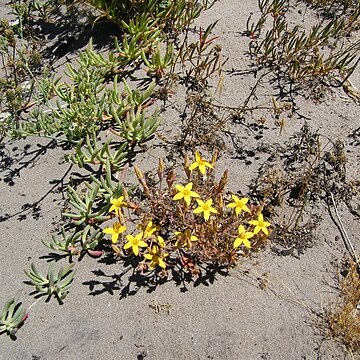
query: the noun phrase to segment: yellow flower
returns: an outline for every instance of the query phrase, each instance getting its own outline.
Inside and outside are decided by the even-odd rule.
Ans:
[[[178,231],[174,233],[179,239],[176,241],[175,246],[175,247],[179,247],[182,245],[183,245],[188,249],[190,249],[192,247],[192,243],[198,241],[198,239],[195,235],[191,235],[190,229],[186,229],[184,232],[180,232]]]
[[[199,199],[196,199],[198,206],[193,212],[196,214],[203,213],[203,215],[206,222],[209,218],[211,213],[217,214],[218,212],[216,209],[211,206],[213,201],[214,200],[210,199],[205,202]]]
[[[166,245],[165,241],[161,236],[157,236],[157,242],[161,248],[164,248]]]
[[[195,198],[200,196],[195,192],[191,190],[193,185],[192,182],[189,182],[185,187],[181,185],[175,185],[175,187],[178,191],[178,192],[173,198],[173,200],[179,200],[184,199],[184,200],[188,207],[189,206],[191,202],[191,198],[193,197]]]
[[[206,174],[206,167],[212,169],[214,168],[213,165],[208,162],[203,158],[201,156],[199,152],[197,150],[195,153],[195,162],[193,163],[189,166],[189,170],[191,171],[197,168],[199,168],[200,173],[204,175]]]
[[[128,249],[131,248],[133,252],[137,257],[139,253],[139,247],[144,248],[148,246],[146,242],[142,240],[144,236],[143,232],[141,232],[134,236],[132,235],[126,235],[126,237],[128,241],[124,246],[124,249]]]
[[[115,199],[111,199],[110,203],[112,204],[112,205],[109,210],[109,212],[115,211],[117,214],[121,209],[122,207],[127,206],[127,204],[124,200],[124,196],[120,196],[120,197]]]
[[[269,235],[268,229],[266,229],[272,225],[268,222],[264,221],[263,217],[264,216],[260,213],[257,220],[253,220],[249,221],[250,224],[255,226],[254,230],[254,234],[256,234],[260,232],[261,230],[265,235]]]
[[[154,245],[149,251],[149,253],[145,254],[144,253],[144,258],[151,261],[150,264],[150,268],[154,268],[157,266],[158,266],[164,269],[166,268],[166,265],[163,259],[163,258],[167,256],[167,254],[163,254],[165,255],[161,256],[158,246]]]
[[[236,238],[233,245],[235,249],[236,248],[239,247],[242,243],[245,247],[249,248],[251,247],[250,243],[248,239],[249,239],[255,235],[253,232],[246,232],[244,227],[242,226],[244,225],[240,225],[238,229],[238,231],[239,237]]]
[[[117,222],[118,223],[112,224],[114,225],[110,228],[105,228],[103,231],[103,233],[112,235],[112,241],[114,244],[116,243],[118,239],[120,234],[124,232],[126,230],[126,226],[124,226]]]
[[[241,211],[251,212],[246,204],[248,203],[249,199],[250,198],[245,198],[239,199],[236,195],[232,195],[232,200],[233,198],[234,202],[228,204],[227,207],[230,208],[234,208],[235,210],[236,215],[238,216]]]
[[[144,238],[147,238],[152,236],[153,235],[155,231],[160,230],[158,229],[160,228],[153,224],[152,220],[149,220],[149,221],[145,228],[141,225],[140,224],[139,228],[144,231]]]

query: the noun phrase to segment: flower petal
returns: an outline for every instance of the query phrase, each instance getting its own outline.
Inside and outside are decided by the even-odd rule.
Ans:
[[[194,162],[196,163],[194,163],[189,166],[189,170],[191,171],[197,168],[198,167],[198,163]]]
[[[181,184],[176,184],[175,186],[176,190],[180,191],[178,192],[183,192],[184,190],[184,186],[180,185]]]
[[[202,212],[203,212],[203,210],[201,206],[197,207],[197,208],[193,210],[193,213],[198,214]]]
[[[240,246],[242,242],[242,239],[238,238],[236,238],[234,242],[233,247],[236,248]]]
[[[119,237],[119,234],[117,233],[113,233],[112,236],[112,242],[115,244],[117,241]]]
[[[180,192],[176,194],[173,198],[173,200],[181,200],[184,196],[184,194]]]
[[[165,269],[166,267],[166,265],[162,258],[159,257],[158,260],[158,264],[161,268]]]
[[[248,239],[243,239],[243,243],[245,247],[250,248],[251,248],[251,245]]]
[[[103,233],[108,234],[113,234],[114,233],[114,229],[112,228],[105,228],[104,230],[103,228]]]
[[[185,195],[187,196],[184,196],[184,200],[187,206],[189,206],[191,202],[191,197],[189,195]]]
[[[191,190],[189,195],[192,197],[199,197],[201,196],[197,193],[193,191],[192,192]]]
[[[133,253],[134,253],[137,257],[139,253],[139,249],[137,245],[133,245],[132,248]]]
[[[205,175],[206,173],[206,168],[204,164],[200,164],[199,166],[199,170],[201,174]]]
[[[259,233],[261,231],[261,227],[260,226],[256,226],[253,232],[255,234]]]
[[[141,240],[141,242],[140,240],[137,244],[137,246],[142,247],[147,247],[148,245],[146,242]]]
[[[204,216],[203,214],[205,221],[209,221],[208,220],[210,216],[210,211],[209,210],[205,210],[204,212]]]

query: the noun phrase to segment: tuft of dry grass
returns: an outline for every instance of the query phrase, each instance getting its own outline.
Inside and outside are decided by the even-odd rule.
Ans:
[[[342,341],[348,350],[354,353],[360,351],[360,270],[358,264],[353,262],[349,266],[347,274],[341,284],[340,289],[341,293],[337,302],[333,308],[326,314],[326,321],[332,336]]]

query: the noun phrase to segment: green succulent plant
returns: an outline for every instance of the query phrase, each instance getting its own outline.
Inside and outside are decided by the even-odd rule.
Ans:
[[[112,168],[118,170],[123,167],[127,160],[128,156],[127,147],[126,143],[119,144],[114,151],[111,150],[110,145],[113,140],[111,139],[105,142],[105,144],[99,146],[96,139],[96,134],[93,134],[92,141],[91,141],[89,136],[86,136],[85,145],[81,140],[77,145],[75,150],[75,154],[71,154],[66,156],[66,160],[71,163],[83,168],[85,164],[89,164],[106,166],[106,162],[109,161]]]
[[[98,200],[100,185],[96,184],[94,186],[90,186],[90,184],[86,183],[84,184],[92,190],[86,192],[82,200],[75,189],[68,185],[67,192],[70,202],[70,204],[75,211],[71,213],[67,212],[63,212],[63,216],[73,219],[76,226],[79,226],[83,224],[92,224],[105,221],[109,217],[103,215],[106,211],[106,206],[96,211],[96,203]]]
[[[15,335],[19,328],[27,318],[26,310],[22,306],[17,297],[13,297],[6,302],[3,307],[1,312],[0,321],[0,334],[6,332],[8,335],[13,336]]]
[[[158,78],[164,77],[166,69],[170,68],[174,61],[175,56],[174,55],[174,49],[172,45],[168,45],[166,49],[164,54],[161,53],[160,45],[158,44],[157,48],[152,54],[147,56],[143,50],[141,53],[141,55],[144,62],[148,69],[148,74],[153,75]]]
[[[116,112],[112,112],[112,114],[117,123],[117,134],[126,140],[132,145],[145,142],[151,138],[154,134],[160,124],[160,120],[157,109],[150,117],[145,117],[145,112],[140,105],[136,112],[133,106],[127,114],[126,120],[121,120],[118,116]]]
[[[77,232],[77,233],[69,235],[64,228],[65,227],[61,227],[61,237],[58,238],[54,235],[53,234],[49,243],[43,241],[43,244],[48,248],[52,250],[64,252],[69,253],[67,252],[71,252],[71,248],[73,247],[75,243],[79,241],[82,234]]]
[[[113,180],[112,169],[109,160],[107,160],[105,168],[106,173],[105,177],[101,175],[97,179],[94,175],[90,175],[91,180],[93,181],[93,185],[87,184],[88,190],[92,191],[93,186],[99,186],[98,196],[106,201],[107,204],[109,204],[111,198],[117,198],[124,195],[125,189],[121,182],[117,180],[115,181]],[[128,193],[131,194],[135,187],[131,187]],[[106,207],[106,212],[108,209]]]
[[[73,270],[74,264],[70,264],[64,267],[61,267],[57,273],[53,268],[53,262],[49,266],[46,275],[41,274],[32,262],[30,271],[24,271],[29,278],[31,283],[39,294],[46,294],[50,296],[55,295],[60,302],[66,297],[74,279],[75,271]]]
[[[92,256],[100,256],[103,252],[100,250],[96,250],[96,248],[102,239],[104,235],[101,231],[101,229],[94,230],[89,224],[86,227],[70,235],[69,235],[62,226],[61,231],[61,236],[57,238],[53,236],[49,243],[43,242],[45,246],[52,250],[63,252],[72,255],[78,255],[83,256],[87,253]]]

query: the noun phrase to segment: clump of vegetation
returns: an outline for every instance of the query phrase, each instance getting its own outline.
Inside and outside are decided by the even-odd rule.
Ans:
[[[108,0],[84,0],[83,2],[89,4],[101,12],[101,17],[105,17],[116,23],[123,29],[127,29],[139,20],[144,20],[143,24],[151,19],[153,27],[155,25],[165,32],[179,32],[184,27],[188,25],[201,14],[202,11],[211,7],[217,0],[197,0],[193,1],[185,0],[176,1],[162,0],[147,0],[149,1],[137,0],[114,1]]]
[[[311,130],[306,124],[297,134],[293,135],[290,141],[275,149],[265,165],[260,170],[259,178],[252,185],[254,194],[267,199],[268,210],[278,215],[282,220],[278,223],[274,242],[288,250],[288,254],[292,254],[295,249],[300,253],[306,248],[314,244],[314,232],[319,222],[319,217],[311,213],[310,207],[323,200],[328,206],[332,206],[332,197],[338,201],[344,202],[352,212],[358,210],[351,200],[359,194],[359,188],[356,181],[347,177],[346,170],[347,158],[344,149],[344,144],[340,141],[333,141],[325,136]],[[286,208],[286,216],[282,212],[282,208]]]
[[[287,19],[289,3],[285,0],[259,0],[260,18],[253,22],[249,16],[246,34],[251,38],[249,50],[257,65],[275,70],[278,74],[283,75],[294,83],[317,82],[330,83],[335,80],[342,83],[347,79],[359,62],[358,55],[360,44],[359,39],[349,43],[346,38],[352,31],[357,30],[360,17],[360,7],[354,11],[328,21],[323,21],[312,27],[309,32],[298,25],[291,27]],[[269,23],[270,29],[266,30]]]
[[[194,160],[191,164],[186,156],[184,166],[185,177],[180,183],[173,171],[167,173],[161,160],[157,172],[157,179],[148,178],[135,166],[135,171],[142,188],[141,202],[137,202],[134,198],[130,200],[123,197],[111,200],[112,205],[109,210],[116,213],[116,221],[110,228],[106,228],[104,232],[112,235],[112,248],[116,254],[134,257],[139,269],[157,268],[163,271],[164,276],[166,267],[173,268],[183,271],[184,267],[195,275],[200,273],[199,264],[209,264],[228,267],[234,265],[238,257],[260,248],[264,245],[269,234],[270,223],[264,220],[262,213],[262,205],[249,204],[249,198],[233,195],[229,201],[225,189],[229,172],[224,173],[219,182],[215,181],[214,170],[216,155],[209,163],[197,152]],[[123,233],[130,231],[124,238]],[[134,223],[136,227],[128,225]]]
[[[166,170],[162,160],[159,161],[156,178],[144,175],[139,168],[135,166],[135,172],[141,188],[130,193],[121,185],[114,186],[111,180],[110,166],[106,168],[108,172],[106,178],[95,179],[93,184],[87,184],[89,190],[82,199],[73,188],[69,188],[68,195],[70,200],[71,212],[65,212],[63,216],[72,220],[66,229],[62,228],[60,238],[53,237],[50,243],[44,243],[51,249],[79,260],[87,254],[96,257],[113,254],[114,258],[131,265],[139,275],[161,281],[172,273],[180,277],[184,274],[200,277],[207,267],[226,268],[234,266],[240,256],[245,256],[263,247],[270,232],[270,223],[263,218],[263,205],[251,204],[248,198],[232,194],[231,199],[225,189],[228,175],[226,170],[219,181],[215,180],[214,170],[216,154],[209,163],[197,151],[194,160],[191,164],[189,158],[185,156],[184,169],[184,176],[179,182],[173,170]],[[50,269],[46,277],[40,274],[32,264],[32,270],[27,273],[38,292],[50,295],[55,294],[62,300],[71,284],[73,275],[71,268],[61,269],[58,276]]]
[[[338,300],[325,315],[325,320],[332,337],[341,341],[345,344],[347,349],[352,353],[360,351],[360,311],[359,307],[360,295],[360,276],[358,264],[352,262],[348,264],[347,263],[346,274],[340,285],[340,295]]]
[[[34,286],[39,295],[43,295],[47,294],[50,298],[54,294],[58,299],[61,304],[63,299],[67,296],[68,290],[71,286],[74,277],[74,273],[73,268],[74,264],[70,264],[66,267],[62,267],[58,272],[55,272],[51,264],[46,275],[41,274],[34,264],[31,264],[31,270],[26,273],[30,280],[30,284]]]
[[[357,9],[359,9],[359,2],[356,0],[304,0],[306,3],[315,8],[322,11],[326,16],[334,16],[348,13]]]

